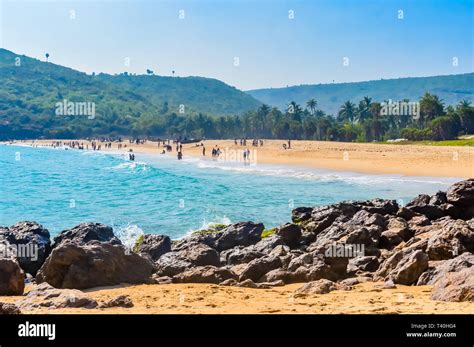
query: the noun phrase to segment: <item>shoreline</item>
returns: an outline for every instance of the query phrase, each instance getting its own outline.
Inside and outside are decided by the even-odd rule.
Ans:
[[[240,154],[244,148],[250,149],[253,156],[256,152],[256,163],[266,164],[296,168],[316,169],[377,175],[392,175],[428,177],[440,177],[466,179],[474,177],[474,147],[466,147],[445,146],[441,147],[416,145],[403,145],[360,143],[351,143],[293,140],[291,149],[284,150],[281,145],[287,141],[281,140],[264,140],[264,147],[258,147],[234,145],[234,140],[203,140],[206,151],[206,158],[211,158],[211,149],[217,147],[232,153],[234,157]],[[112,149],[103,148],[99,151],[110,152],[127,153],[130,148],[136,153],[159,155],[163,148],[153,141],[148,141],[144,144],[131,144],[124,140],[127,147],[117,150],[117,143],[112,143]],[[72,141],[79,141],[91,145],[88,140],[25,140],[10,142],[4,141],[0,143],[7,144],[49,146],[54,141],[61,141],[65,143]],[[202,159],[202,147],[194,144],[183,144],[183,155]],[[166,152],[167,156],[176,156],[175,144],[171,152]]]

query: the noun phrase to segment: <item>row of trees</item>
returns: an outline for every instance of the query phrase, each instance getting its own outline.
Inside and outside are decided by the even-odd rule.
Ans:
[[[474,134],[474,109],[468,101],[461,101],[458,105],[445,107],[442,100],[435,95],[427,93],[418,102],[412,104],[417,114],[384,114],[383,108],[390,104],[387,100],[383,103],[375,102],[369,97],[364,97],[357,105],[348,100],[342,105],[336,117],[327,114],[318,107],[317,99],[310,99],[304,107],[294,102],[289,103],[285,112],[264,104],[255,111],[248,112],[242,116],[211,117],[201,114],[191,117],[169,112],[161,117],[141,117],[133,126],[133,134],[155,136],[159,135],[216,138],[252,137],[263,138],[280,138],[345,141],[380,141],[402,137],[412,140],[435,140],[452,139],[461,134]],[[403,100],[405,104],[410,100]]]

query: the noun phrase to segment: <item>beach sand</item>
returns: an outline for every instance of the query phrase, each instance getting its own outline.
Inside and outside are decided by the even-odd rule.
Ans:
[[[407,286],[399,285],[393,289],[381,289],[375,288],[376,283],[367,282],[356,285],[352,291],[344,291],[338,290],[325,294],[302,297],[293,297],[292,292],[304,284],[294,284],[268,289],[257,289],[223,286],[208,284],[161,284],[122,286],[86,290],[87,295],[101,302],[111,299],[119,295],[129,295],[135,305],[131,308],[100,308],[93,309],[77,308],[55,309],[44,308],[32,310],[23,310],[23,313],[56,313],[119,314],[124,313],[137,314],[141,313],[154,314],[266,314],[270,313],[301,314],[308,314],[312,313],[321,314],[396,314],[400,313],[411,314],[435,313],[444,314],[474,314],[474,302],[450,302],[434,301],[430,299],[431,286]],[[15,302],[23,298],[18,296],[0,297],[1,302]],[[31,288],[30,284],[27,289]]]
[[[291,141],[291,149],[286,150],[281,146],[287,141],[281,140],[264,140],[264,147],[252,147],[249,141],[247,148],[252,151],[256,150],[256,162],[265,164],[288,165],[311,168],[374,174],[398,174],[408,176],[452,177],[465,178],[474,178],[474,147],[446,146],[407,145],[310,141]],[[203,142],[206,148],[206,157],[210,159],[213,146],[218,146],[224,154],[234,158],[241,155],[243,147],[239,145],[235,146],[233,140],[208,140]],[[154,153],[158,154],[164,149],[155,142],[149,141],[145,144],[138,145],[126,143],[128,147],[120,150],[125,153],[131,148],[137,153]],[[190,156],[202,157],[202,148],[192,144],[184,144],[183,149],[183,157]],[[50,145],[52,140],[38,140],[33,142],[38,145]],[[117,151],[117,143],[113,143],[111,151]],[[175,145],[172,145],[173,151],[167,155],[176,155]],[[78,140],[86,145],[88,141]],[[32,144],[32,141],[24,141],[28,144]]]

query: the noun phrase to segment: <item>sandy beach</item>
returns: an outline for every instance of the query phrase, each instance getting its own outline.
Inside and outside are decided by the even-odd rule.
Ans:
[[[283,149],[284,140],[264,140],[264,146],[252,147],[249,140],[247,148],[256,154],[257,163],[298,166],[311,168],[374,174],[398,174],[408,176],[453,177],[466,178],[474,177],[474,147],[378,144],[311,141],[291,141],[291,149]],[[203,142],[206,149],[206,157],[211,158],[211,149],[217,146],[223,151],[235,156],[240,154],[245,147],[238,145],[234,145],[234,140],[208,140]],[[159,153],[164,149],[155,142],[149,141],[144,144],[131,144],[126,141],[127,148],[120,149],[126,153],[131,147],[135,153]],[[202,157],[202,147],[191,144],[183,144],[183,156],[191,156]],[[53,140],[35,140],[34,145],[50,145]],[[117,151],[117,143],[113,143],[112,149],[105,149],[103,145],[101,150]],[[173,151],[166,155],[176,156],[175,147],[173,144]],[[88,142],[84,140],[78,140],[86,145]],[[25,141],[24,144],[32,144],[32,141]],[[66,143],[70,140],[62,140]]]
[[[258,289],[230,287],[208,284],[177,284],[118,286],[110,288],[96,288],[83,291],[89,296],[99,302],[107,301],[119,295],[128,295],[135,305],[130,308],[97,308],[93,309],[79,308],[52,309],[46,308],[30,310],[26,310],[22,313],[55,313],[119,314],[123,313],[136,314],[144,313],[151,314],[266,314],[270,313],[283,314],[396,314],[421,314],[426,313],[451,314],[474,314],[474,302],[451,302],[435,301],[430,299],[431,286],[407,286],[399,285],[393,289],[380,289],[375,287],[381,283],[366,282],[356,285],[352,291],[346,291],[338,290],[325,294],[302,297],[293,297],[293,291],[304,284],[293,284],[267,289]],[[19,296],[0,296],[0,302],[17,302],[23,298]],[[26,292],[30,289],[31,285],[26,288]]]

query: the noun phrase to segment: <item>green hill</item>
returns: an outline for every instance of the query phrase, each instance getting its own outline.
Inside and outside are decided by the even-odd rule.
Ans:
[[[151,75],[132,75],[128,74],[112,75],[105,74],[89,75],[69,68],[20,55],[0,48],[0,138],[49,137],[61,137],[103,135],[119,135],[142,134],[146,124],[154,123],[155,129],[147,135],[160,135],[167,131],[158,124],[167,124],[165,118],[180,116],[185,117],[202,113],[212,117],[238,115],[258,107],[261,103],[247,94],[218,80],[199,77],[167,77]],[[58,116],[55,112],[57,103],[65,101],[79,103],[83,102],[94,103],[96,117],[92,119],[79,115]]]
[[[391,99],[395,101],[406,99],[413,101],[417,100],[427,92],[437,95],[448,105],[452,105],[464,100],[474,101],[474,73],[466,74],[426,77],[392,79],[351,83],[305,85],[282,88],[260,89],[246,91],[250,95],[264,103],[283,109],[292,101],[304,106],[308,100],[313,98],[317,100],[319,108],[330,114],[336,114],[343,103],[348,100],[357,103],[365,96],[369,96],[375,101],[382,101]]]

